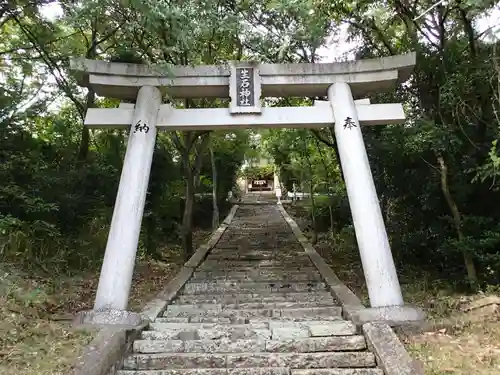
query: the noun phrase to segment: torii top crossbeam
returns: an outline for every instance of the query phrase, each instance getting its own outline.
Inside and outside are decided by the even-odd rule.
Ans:
[[[293,97],[326,96],[328,87],[339,80],[348,83],[354,96],[359,96],[374,92],[386,91],[394,88],[396,84],[406,81],[411,73],[415,64],[415,52],[409,54],[339,63],[257,64],[261,85],[261,97]],[[124,100],[135,100],[141,86],[157,86],[174,98],[229,98],[231,69],[229,65],[176,66],[169,69],[139,64],[117,63],[77,58],[71,61],[71,69],[84,73],[79,83],[83,86],[92,87],[98,95]]]

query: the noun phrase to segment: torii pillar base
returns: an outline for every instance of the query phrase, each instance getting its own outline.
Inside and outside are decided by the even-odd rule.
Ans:
[[[402,306],[373,307],[347,311],[346,318],[350,320],[359,327],[366,323],[385,323],[392,327],[417,328],[422,327],[425,322],[426,316],[425,312],[421,308],[410,305],[406,305]]]
[[[119,329],[129,329],[136,328],[149,323],[148,320],[138,313],[124,310],[110,309],[103,309],[101,310],[87,310],[78,312],[73,320],[72,324],[74,328],[79,328],[83,329],[88,328],[104,328],[111,327]]]

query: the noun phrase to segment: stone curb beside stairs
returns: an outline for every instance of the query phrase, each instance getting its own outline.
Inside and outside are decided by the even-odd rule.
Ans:
[[[375,354],[378,366],[382,368],[385,375],[424,375],[424,371],[410,356],[390,326],[386,321],[377,321],[380,317],[379,309],[366,308],[358,297],[344,284],[340,280],[324,260],[317,252],[296,223],[286,211],[282,205],[278,205],[279,210],[298,240],[324,280],[329,287],[332,294],[342,305],[344,318],[352,321],[361,328],[370,350]],[[398,307],[401,315],[413,314],[411,321],[416,321],[426,318],[419,310],[412,307]],[[362,320],[367,319],[368,323]]]

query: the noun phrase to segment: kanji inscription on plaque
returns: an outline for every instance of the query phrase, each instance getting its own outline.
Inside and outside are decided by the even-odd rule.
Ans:
[[[230,82],[229,93],[231,98],[231,102],[229,110],[231,114],[247,114],[251,113],[256,114],[261,114],[261,104],[260,100],[261,94],[261,86],[259,64],[255,62],[237,62],[231,65]]]
[[[236,68],[236,75],[237,97],[237,106],[246,107],[251,107],[255,105],[254,80],[254,75],[253,68]]]

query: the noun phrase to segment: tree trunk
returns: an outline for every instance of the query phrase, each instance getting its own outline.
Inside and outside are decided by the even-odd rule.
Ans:
[[[311,243],[314,244],[317,242],[317,231],[315,213],[315,206],[313,190],[313,171],[311,162],[308,153],[306,141],[303,137],[302,139],[303,145],[304,156],[307,162],[309,171],[309,190],[311,206],[311,215],[312,227],[313,231],[311,239]]]
[[[194,202],[195,196],[194,176],[191,169],[189,165],[189,161],[188,160],[185,169],[186,182],[185,199],[185,203],[183,215],[181,235],[182,239],[182,243],[185,253],[185,257],[186,261],[193,255],[192,230],[192,223]]]
[[[78,156],[78,160],[83,161],[87,159],[89,149],[90,139],[90,133],[89,128],[83,125],[80,143]],[[88,49],[85,57],[91,60],[95,59],[97,55],[97,17],[94,17],[92,24],[91,43]],[[95,92],[93,88],[89,86],[86,101],[85,111],[88,111],[89,108],[95,107]]]
[[[345,185],[345,180],[341,162],[340,155],[338,148],[337,142],[336,141],[335,134],[333,126],[332,127],[328,127],[332,138],[332,147],[334,151],[337,163],[339,167],[341,180]]]
[[[315,207],[314,194],[313,190],[312,175],[309,184],[309,190],[311,205],[311,215],[313,234],[312,232],[311,243],[314,245],[317,241],[317,229],[315,215],[316,210]]]
[[[83,161],[87,159],[89,149],[90,137],[90,133],[89,128],[83,125],[81,134],[81,138],[79,147],[78,160]],[[89,87],[86,99],[86,110],[95,106],[95,91]]]
[[[441,189],[445,198],[452,215],[458,239],[461,243],[464,241],[465,237],[462,230],[462,221],[461,214],[456,203],[453,198],[449,189],[447,174],[448,172],[446,164],[443,155],[437,155],[437,160],[440,167],[441,179]],[[475,266],[473,258],[471,254],[465,250],[462,250],[462,252],[467,273],[468,280],[471,287],[475,288],[478,280]]]
[[[330,201],[329,204],[329,208],[330,226],[330,230],[332,233],[333,235],[334,229],[334,222],[333,209]]]
[[[213,211],[212,221],[212,225],[213,231],[217,229],[219,225],[219,210],[218,206],[217,187],[217,171],[214,153],[212,147],[209,147],[209,151],[210,155],[212,171],[212,184],[213,188],[212,189]]]
[[[329,173],[328,168],[325,161],[324,156],[319,143],[318,139],[316,137],[316,146],[321,158],[322,163],[327,181],[328,184],[330,184],[332,180]],[[329,211],[330,225],[330,229],[333,235],[334,227],[334,218],[333,214],[332,201],[330,197],[330,192],[329,194],[330,189],[328,187],[327,191],[328,195],[328,205]],[[340,167],[340,161],[337,156],[337,161]],[[337,151],[339,150],[335,148],[333,148]],[[342,168],[339,169],[342,170]]]

